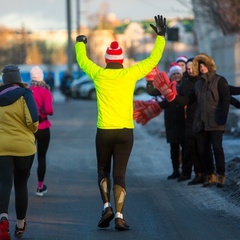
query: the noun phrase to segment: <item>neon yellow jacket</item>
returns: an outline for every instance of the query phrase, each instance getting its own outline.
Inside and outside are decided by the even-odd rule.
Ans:
[[[95,86],[97,97],[98,116],[97,127],[101,129],[118,129],[127,128],[134,129],[133,110],[133,99],[135,86],[136,82],[145,76],[157,65],[161,58],[165,45],[165,39],[161,36],[157,36],[154,47],[149,57],[141,61],[137,64],[128,68],[114,69],[106,69],[99,66],[92,62],[86,55],[86,45],[82,42],[77,42],[75,46],[76,56],[77,61],[80,67],[93,81]]]

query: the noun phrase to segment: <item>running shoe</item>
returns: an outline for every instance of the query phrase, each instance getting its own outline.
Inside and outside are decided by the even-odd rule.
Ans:
[[[40,189],[40,188],[37,189],[36,194],[37,196],[41,196],[41,197],[45,195],[47,192],[47,186],[45,185],[42,186],[44,187]]]
[[[24,223],[24,227],[22,228],[18,228],[16,224],[15,230],[15,234],[13,235],[17,238],[22,238],[25,231],[26,231],[27,225],[25,221]]]
[[[107,207],[102,213],[101,219],[100,220],[98,224],[98,227],[102,228],[106,228],[110,226],[109,225],[110,221],[114,218],[114,215],[112,207]]]
[[[9,223],[7,218],[6,217],[2,217],[0,221],[0,239],[3,240],[11,240],[11,237],[9,233]]]

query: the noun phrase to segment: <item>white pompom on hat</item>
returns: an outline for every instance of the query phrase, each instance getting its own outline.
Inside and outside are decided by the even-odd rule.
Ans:
[[[113,41],[110,46],[111,47],[108,47],[106,51],[105,58],[106,63],[112,62],[116,62],[122,64],[124,59],[122,49],[119,45],[117,41]]]
[[[178,62],[182,61],[182,62],[186,63],[188,59],[186,56],[179,56],[176,58],[176,62]]]
[[[170,79],[172,75],[172,74],[177,73],[181,73],[179,74],[183,75],[182,70],[182,69],[178,64],[177,62],[172,62],[169,67],[168,76]]]
[[[38,66],[34,66],[36,67],[33,67],[30,71],[31,80],[38,81],[43,81],[44,77],[44,75],[42,69]]]

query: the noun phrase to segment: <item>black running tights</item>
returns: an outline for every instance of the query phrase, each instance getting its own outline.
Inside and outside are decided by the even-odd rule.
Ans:
[[[97,129],[96,140],[96,149],[98,169],[98,183],[104,178],[110,177],[111,165],[111,159],[113,162],[113,174],[112,172],[113,177],[114,185],[118,185],[125,189],[125,178],[126,170],[129,158],[132,150],[133,142],[133,129],[129,129],[123,128],[125,129]]]
[[[13,179],[14,179],[15,197],[15,203],[16,215],[17,219],[25,219],[28,205],[28,194],[27,183],[30,175],[30,171],[33,163],[34,155],[24,157],[4,156],[0,156],[0,213],[8,213],[11,192]]]
[[[36,134],[35,135],[37,143],[37,153],[38,165],[37,170],[38,180],[39,182],[43,182],[45,177],[46,169],[46,156],[49,145],[50,139],[50,130],[51,129],[48,128],[44,129],[38,130]]]

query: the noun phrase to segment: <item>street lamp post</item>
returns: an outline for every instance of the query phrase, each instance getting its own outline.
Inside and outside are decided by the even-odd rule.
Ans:
[[[72,75],[73,67],[73,50],[72,46],[71,31],[71,7],[70,0],[66,0],[67,10],[67,26],[68,38],[67,49],[68,65],[68,70],[71,75]]]
[[[76,17],[77,21],[76,19],[77,27],[77,32],[79,35],[80,31],[80,25],[81,27],[80,22],[80,0],[76,0]]]
[[[80,33],[80,26],[81,28],[80,21],[80,0],[76,0],[76,17],[77,21],[76,19],[77,34],[78,36]],[[78,78],[79,78],[81,74],[80,73],[80,69],[78,66],[77,70],[78,68]]]

